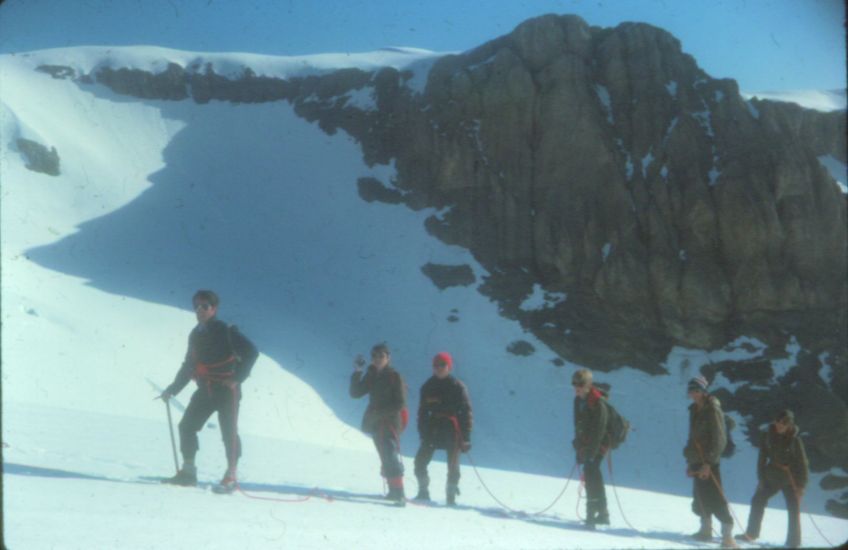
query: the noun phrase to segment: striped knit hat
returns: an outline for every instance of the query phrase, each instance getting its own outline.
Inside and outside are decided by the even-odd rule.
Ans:
[[[692,391],[698,391],[702,392],[707,393],[707,389],[709,385],[708,381],[702,375],[698,375],[690,380],[687,385],[687,392]]]

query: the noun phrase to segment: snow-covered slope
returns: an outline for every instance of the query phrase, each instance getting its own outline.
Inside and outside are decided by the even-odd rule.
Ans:
[[[839,90],[798,90],[776,91],[748,92],[742,92],[743,98],[748,99],[756,98],[769,100],[796,103],[801,106],[807,108],[826,112],[846,109],[846,89]]]
[[[490,489],[516,507],[540,510],[557,495],[574,463],[571,448],[571,365],[554,367],[552,351],[498,314],[496,306],[470,287],[436,288],[420,269],[426,262],[471,265],[479,283],[485,274],[465,250],[445,245],[427,234],[422,221],[431,213],[366,202],[357,195],[356,178],[371,176],[391,185],[392,166],[365,167],[357,144],[341,132],[331,136],[296,116],[288,103],[248,105],[130,100],[97,86],[82,86],[32,70],[41,63],[91,69],[104,63],[149,69],[208,57],[166,50],[122,49],[116,55],[85,48],[0,57],[0,181],[2,185],[2,371],[5,536],[9,547],[151,547],[192,545],[266,547],[288,543],[295,547],[428,546],[465,548],[679,546],[694,525],[687,498],[648,493],[647,489],[687,494],[680,451],[686,436],[685,380],[710,358],[698,351],[677,350],[668,363],[671,376],[653,377],[628,369],[597,378],[613,385],[613,401],[637,428],[615,457],[615,475],[625,512],[637,533],[615,512],[612,529],[600,535],[576,531],[576,483],[549,514],[535,520],[515,514],[507,522],[468,466],[464,467],[462,510],[388,509],[355,496],[381,490],[373,445],[356,429],[365,404],[346,395],[352,357],[384,339],[393,348],[393,362],[408,381],[412,411],[434,352],[448,350],[455,356],[457,375],[468,383],[475,408],[474,456]],[[303,505],[246,499],[216,500],[202,492],[143,485],[144,479],[173,470],[162,403],[152,399],[172,378],[182,358],[194,315],[187,308],[194,290],[212,287],[222,295],[221,317],[240,326],[264,352],[246,386],[240,422],[246,445],[241,474],[245,489],[286,499],[315,487],[338,498],[331,503],[317,496]],[[337,65],[368,68],[388,62],[382,54],[278,60],[238,54],[214,55],[216,65],[307,74]],[[724,470],[729,498],[744,503],[753,492],[754,451],[743,446]],[[57,148],[62,172],[56,178],[26,169],[18,137]],[[199,465],[202,478],[216,480],[223,468],[221,444],[214,426],[203,433]],[[816,517],[830,540],[845,540],[848,523]],[[526,358],[506,352],[505,343],[520,339],[530,342],[538,352]],[[782,542],[783,516],[768,514],[766,540]],[[393,53],[424,70],[432,54],[403,51]],[[418,436],[409,429],[401,442],[405,456],[414,454]],[[811,509],[821,512],[824,498],[813,488],[807,498]],[[817,541],[813,528],[805,522],[805,540]],[[433,479],[443,479],[444,470],[436,465]],[[744,522],[745,506],[735,507]]]
[[[16,403],[4,407],[4,502],[5,542],[7,548],[246,548],[348,549],[353,548],[455,549],[672,548],[704,547],[686,538],[698,525],[690,510],[691,498],[609,486],[611,526],[599,532],[584,531],[579,522],[585,506],[576,473],[569,483],[564,477],[549,477],[479,468],[479,477],[467,464],[463,470],[461,505],[455,509],[410,505],[401,510],[374,497],[383,490],[376,474],[378,467],[373,450],[359,451],[336,446],[336,440],[317,445],[271,437],[245,436],[241,485],[245,492],[227,496],[214,495],[205,487],[190,489],[158,485],[152,476],[173,471],[164,421]],[[805,514],[801,521],[805,544],[816,546],[837,544],[845,539],[847,521]],[[200,477],[210,481],[219,479],[223,451],[214,428],[201,433]],[[761,541],[780,546],[785,538],[785,511],[768,509]],[[430,468],[433,479],[445,479],[445,466],[439,462]],[[748,505],[732,505],[739,522],[747,521]],[[480,483],[482,477],[488,489],[515,512],[504,510]],[[433,497],[443,503],[442,487],[434,482]],[[319,431],[332,427],[326,419],[314,424]],[[271,384],[268,388],[285,396],[283,384]],[[285,412],[271,417],[274,422],[287,423]],[[562,494],[561,498],[546,512],[536,515]]]
[[[844,194],[848,194],[848,169],[846,169],[846,164],[841,162],[831,155],[826,155],[819,157],[819,161],[828,171],[831,176],[838,185]]]
[[[201,53],[151,46],[117,47],[90,46],[84,47],[51,49],[15,55],[30,65],[41,63],[68,67],[84,74],[94,73],[103,68],[135,68],[158,74],[168,69],[168,64],[174,64],[184,69],[204,71],[208,68],[219,75],[231,78],[242,76],[246,67],[255,75],[283,78],[302,77],[323,74],[341,69],[354,68],[369,71],[387,67],[410,70],[421,62],[440,57],[446,53],[407,47],[392,47],[365,53],[333,53],[304,56],[273,56],[249,53]]]

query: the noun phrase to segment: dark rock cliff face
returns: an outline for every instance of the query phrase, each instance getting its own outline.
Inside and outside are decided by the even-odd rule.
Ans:
[[[240,79],[226,79],[207,67],[171,65],[159,75],[131,69],[103,69],[93,75],[76,75],[61,66],[41,69],[56,77],[106,85],[116,92],[147,98],[251,103],[284,100],[329,134],[341,129],[358,139],[368,164],[395,162],[397,173],[392,189],[375,180],[354,181],[363,199],[445,209],[427,220],[427,229],[443,241],[468,248],[489,274],[477,288],[499,302],[502,314],[517,320],[562,357],[604,371],[626,365],[663,373],[672,346],[717,349],[743,335],[759,339],[767,347],[753,360],[710,365],[706,373],[744,384],[735,394],[722,396],[729,408],[750,416],[746,432],[752,437],[778,403],[791,403],[806,430],[815,467],[848,466],[847,347],[848,263],[845,198],[816,157],[827,154],[846,161],[845,112],[819,113],[788,104],[742,99],[735,81],[709,78],[668,32],[643,24],[623,24],[613,29],[594,28],[574,16],[545,16],[522,23],[513,32],[460,55],[444,56],[432,68],[423,94],[406,86],[413,74],[388,68],[372,73],[349,68],[325,75],[285,80],[255,75],[248,67]],[[786,360],[790,335],[799,348],[797,365],[778,380],[767,381],[773,360]],[[566,298],[530,310],[521,306],[536,286]],[[437,284],[473,284],[472,275],[427,267]],[[351,105],[348,94],[369,90],[377,108],[370,110]],[[515,353],[534,353],[522,346]]]
[[[37,142],[22,138],[16,139],[16,145],[19,150],[27,160],[26,168],[33,171],[43,173],[52,176],[56,176],[60,175],[60,159],[57,151],[54,146],[49,149],[45,146]]]
[[[750,102],[754,111],[764,126],[768,128],[770,132],[783,134],[791,137],[792,141],[806,144],[817,155],[831,155],[843,162],[848,162],[848,145],[846,145],[846,117],[844,111],[830,112],[826,113],[802,108],[795,104],[755,99]]]
[[[598,367],[637,361],[655,362],[655,349],[673,342],[695,347],[717,347],[739,333],[766,327],[773,314],[828,316],[831,326],[838,324],[846,299],[846,241],[844,200],[815,158],[815,153],[776,124],[760,122],[740,98],[734,82],[710,80],[670,35],[645,25],[623,25],[614,30],[592,30],[577,18],[546,17],[525,23],[508,36],[461,56],[446,58],[432,70],[424,102],[433,108],[406,121],[409,146],[398,153],[399,185],[428,197],[426,203],[455,205],[432,230],[444,238],[470,248],[491,271],[528,270],[546,289],[567,291],[570,299],[559,305],[554,320],[547,310],[543,319],[522,318],[530,327],[553,322],[558,330],[572,329],[568,340],[544,333],[539,336],[568,356]],[[497,285],[508,314],[522,316],[516,305],[528,290],[516,279],[512,289]],[[596,335],[610,334],[612,345],[604,352],[581,345]]]

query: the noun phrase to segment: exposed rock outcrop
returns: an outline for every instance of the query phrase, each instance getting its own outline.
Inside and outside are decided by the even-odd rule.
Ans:
[[[26,168],[32,171],[43,173],[52,176],[58,176],[60,173],[60,157],[55,147],[48,148],[40,143],[29,139],[19,138],[16,143],[18,149],[26,159]]]
[[[803,108],[793,103],[778,102],[754,98],[750,102],[753,109],[753,113],[760,121],[774,132],[792,136],[793,141],[807,144],[816,155],[831,155],[844,163],[848,162],[848,145],[846,145],[846,117],[844,111],[822,112]]]
[[[476,278],[469,265],[449,265],[428,263],[421,267],[423,273],[440,289],[456,286],[469,286],[475,282]]]

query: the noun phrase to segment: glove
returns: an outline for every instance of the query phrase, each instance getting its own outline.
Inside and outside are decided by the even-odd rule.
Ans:
[[[172,395],[168,390],[164,390],[156,399],[160,399],[167,402],[169,400],[173,397],[173,393]]]
[[[461,452],[466,453],[471,450],[471,443],[468,441],[462,441],[460,445],[460,448]]]
[[[360,354],[361,355],[357,355],[354,361],[354,370],[359,371],[361,371],[364,367],[366,363],[364,357]]]

